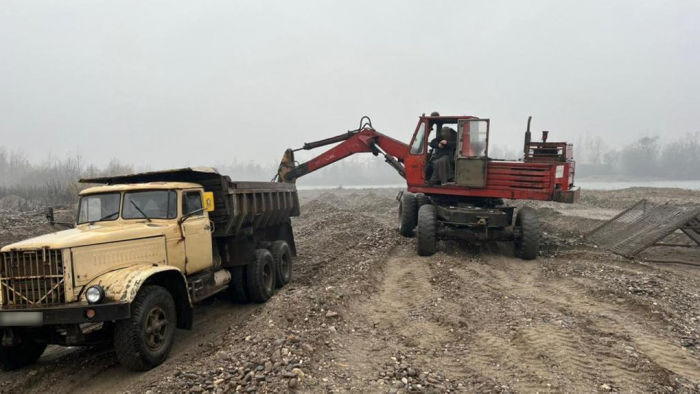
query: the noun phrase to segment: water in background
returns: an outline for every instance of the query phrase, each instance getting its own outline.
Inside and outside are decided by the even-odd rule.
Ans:
[[[634,187],[663,188],[676,188],[692,190],[700,190],[700,181],[696,180],[691,180],[685,181],[681,180],[677,181],[619,181],[615,182],[609,181],[589,181],[583,180],[581,181],[576,181],[576,185],[583,189],[594,190],[616,190]]]
[[[692,190],[700,190],[700,181],[620,181],[616,182],[610,181],[584,181],[576,181],[576,185],[586,190],[616,190],[634,187],[663,188],[676,188]],[[302,184],[297,186],[298,190],[325,190],[341,188],[346,189],[372,189],[381,188],[404,189],[407,185],[398,183],[396,184],[368,185],[344,185],[322,186],[306,186]]]

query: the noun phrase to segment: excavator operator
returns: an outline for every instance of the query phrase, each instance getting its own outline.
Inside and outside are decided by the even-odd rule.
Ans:
[[[435,185],[444,184],[454,181],[454,172],[453,165],[456,143],[457,134],[455,130],[447,126],[443,126],[440,131],[440,135],[433,139],[428,145],[433,148],[431,162],[433,171],[428,184]]]

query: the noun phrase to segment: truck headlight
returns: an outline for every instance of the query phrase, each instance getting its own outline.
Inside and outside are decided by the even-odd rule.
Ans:
[[[105,293],[104,294],[104,289],[100,286],[92,286],[87,289],[85,294],[86,296],[87,301],[91,304],[99,303],[99,302],[103,300]]]

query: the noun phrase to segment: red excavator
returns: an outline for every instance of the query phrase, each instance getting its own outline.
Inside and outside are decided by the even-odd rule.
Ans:
[[[565,142],[547,142],[548,131],[542,131],[542,142],[531,142],[530,117],[527,123],[522,160],[512,161],[493,159],[488,156],[490,121],[473,116],[441,116],[437,113],[420,116],[411,141],[408,145],[380,133],[374,129],[368,116],[362,118],[358,129],[320,141],[304,144],[302,148],[285,150],[276,178],[281,182],[295,182],[298,178],[356,153],[366,152],[382,156],[407,182],[407,192],[401,192],[397,198],[400,204],[398,223],[399,233],[411,238],[417,228],[417,249],[419,255],[428,256],[436,253],[436,239],[452,237],[481,241],[513,241],[516,256],[527,260],[536,258],[539,252],[540,228],[536,212],[528,208],[521,208],[515,216],[515,207],[504,204],[504,199],[514,200],[523,199],[574,203],[580,195],[580,189],[574,185],[575,166],[572,145]],[[456,132],[455,150],[450,164],[454,177],[442,185],[431,182],[433,152],[428,143],[445,126]],[[335,143],[338,145],[303,164],[294,161],[294,151],[308,150]]]

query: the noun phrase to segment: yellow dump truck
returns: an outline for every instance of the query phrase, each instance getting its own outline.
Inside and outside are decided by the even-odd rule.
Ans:
[[[76,222],[72,228],[5,246],[0,251],[0,329],[3,333],[0,349],[0,363],[4,369],[15,369],[36,362],[49,344],[70,346],[89,345],[113,341],[119,362],[133,370],[147,370],[161,364],[170,353],[176,328],[191,329],[193,325],[193,306],[199,301],[225,291],[236,301],[266,302],[277,288],[289,283],[292,272],[292,260],[296,253],[290,218],[299,214],[298,196],[294,184],[265,182],[236,182],[210,168],[186,168],[174,170],[80,180],[95,185],[80,192]],[[47,218],[55,225],[53,213],[50,209]]]

